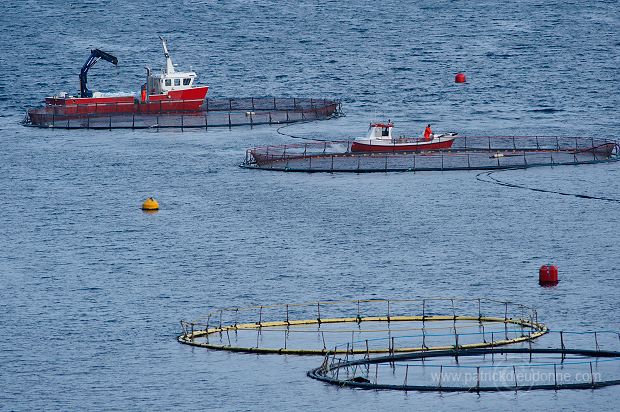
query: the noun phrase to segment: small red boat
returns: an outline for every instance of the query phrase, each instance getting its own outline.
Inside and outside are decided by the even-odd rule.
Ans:
[[[394,138],[392,135],[393,123],[389,122],[387,123],[374,123],[370,124],[369,132],[366,138],[353,141],[351,147],[351,152],[400,152],[423,151],[450,149],[458,133],[432,134],[429,139],[404,137]]]
[[[141,89],[140,100],[131,95],[120,95],[91,92],[87,87],[87,72],[98,60],[103,59],[115,65],[119,64],[118,59],[110,54],[97,49],[91,50],[91,55],[82,68],[80,74],[80,97],[70,96],[65,93],[45,98],[46,108],[53,109],[55,114],[70,116],[124,113],[149,113],[188,112],[199,111],[204,102],[209,86],[195,86],[196,73],[192,71],[186,72],[176,71],[168,50],[166,40],[160,36],[166,61],[166,67],[159,73],[155,74],[147,67],[147,78]]]

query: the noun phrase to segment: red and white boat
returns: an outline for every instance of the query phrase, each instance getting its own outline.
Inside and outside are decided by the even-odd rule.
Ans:
[[[99,60],[103,59],[117,65],[117,58],[98,49],[93,49],[89,58],[81,69],[80,78],[80,97],[70,96],[65,93],[45,98],[46,107],[54,110],[55,114],[68,115],[89,115],[123,113],[153,113],[178,112],[191,112],[200,110],[209,88],[208,86],[199,86],[195,84],[197,74],[192,71],[185,72],[176,71],[168,50],[166,40],[160,36],[166,61],[166,66],[161,72],[154,74],[150,68],[146,67],[147,75],[146,82],[142,87],[139,100],[133,95],[121,95],[92,92],[86,87],[88,70]]]
[[[456,137],[457,133],[432,134],[429,140],[422,138],[401,137],[393,138],[392,131],[394,126],[392,122],[386,123],[374,123],[370,124],[369,132],[366,138],[353,140],[351,147],[351,152],[398,152],[425,151],[450,149]]]

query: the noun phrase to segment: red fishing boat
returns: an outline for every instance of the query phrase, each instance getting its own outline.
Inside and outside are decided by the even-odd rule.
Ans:
[[[192,71],[185,72],[176,71],[168,50],[166,40],[160,36],[166,61],[166,66],[161,72],[154,74],[150,68],[146,68],[147,74],[146,83],[142,85],[139,99],[132,95],[108,94],[90,91],[87,87],[87,73],[101,58],[115,65],[119,64],[118,59],[110,54],[98,49],[93,49],[90,56],[82,68],[80,74],[80,95],[76,97],[61,93],[56,96],[45,98],[46,107],[58,115],[71,117],[73,116],[124,113],[148,113],[189,112],[200,111],[209,87],[195,85],[197,74]]]
[[[394,126],[392,122],[387,123],[374,123],[370,124],[369,132],[366,138],[354,140],[351,145],[351,152],[401,152],[424,151],[450,149],[458,133],[431,134],[430,139],[405,137],[394,138],[392,134],[392,130]]]

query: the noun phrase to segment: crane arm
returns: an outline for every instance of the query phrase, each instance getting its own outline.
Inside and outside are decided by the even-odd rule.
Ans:
[[[87,87],[87,74],[90,68],[92,68],[96,64],[99,59],[103,59],[115,65],[115,67],[118,63],[118,59],[114,56],[108,53],[102,51],[98,49],[91,50],[91,54],[81,69],[79,79],[80,77],[80,97],[92,97],[92,93]]]

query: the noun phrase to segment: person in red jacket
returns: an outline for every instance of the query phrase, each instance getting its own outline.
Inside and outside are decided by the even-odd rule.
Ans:
[[[433,132],[432,132],[430,123],[428,124],[424,131],[424,140],[429,141],[431,140],[431,136]]]

